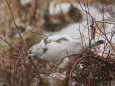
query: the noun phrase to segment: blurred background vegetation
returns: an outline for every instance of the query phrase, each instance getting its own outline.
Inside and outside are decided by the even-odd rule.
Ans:
[[[40,33],[42,34],[45,31],[43,30],[50,31],[57,31],[63,28],[69,24],[73,22],[78,22],[83,21],[82,17],[83,15],[78,8],[76,8],[72,5],[75,3],[79,3],[79,0],[8,0],[9,3],[11,7],[12,13],[14,17],[16,23],[19,28],[20,33],[21,33],[24,40],[28,42],[30,40],[35,42],[37,36],[37,43],[39,39],[39,37],[37,33]],[[18,42],[14,40],[16,39],[18,39],[19,36],[18,35],[10,12],[8,6],[6,2],[6,0],[0,0],[0,20],[1,18],[0,25],[0,36],[6,37],[8,41],[12,43],[12,39],[13,41],[14,39],[13,43]],[[70,3],[71,5],[68,12],[64,13],[63,14],[63,9],[62,12],[54,13],[56,14],[51,14],[49,11],[51,7],[49,7],[52,2],[56,5],[55,6],[60,4],[63,3]],[[81,0],[80,2],[83,4],[87,2],[88,1],[88,5],[92,5],[98,8],[98,3],[102,2],[108,5],[114,4],[115,1],[114,0],[84,0],[86,1]],[[36,34],[31,33],[29,30],[36,32]],[[34,40],[31,40],[32,39]]]

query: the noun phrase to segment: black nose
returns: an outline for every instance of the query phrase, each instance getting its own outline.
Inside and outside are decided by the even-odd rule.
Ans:
[[[102,44],[105,43],[104,40],[98,40],[97,42],[98,44]]]

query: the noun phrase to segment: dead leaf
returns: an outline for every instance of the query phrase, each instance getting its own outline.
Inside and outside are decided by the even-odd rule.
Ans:
[[[96,29],[94,24],[94,20],[92,19],[90,23],[91,33],[91,40],[94,40],[95,38]]]

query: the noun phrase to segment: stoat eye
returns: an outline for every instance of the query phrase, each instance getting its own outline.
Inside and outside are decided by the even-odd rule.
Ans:
[[[29,50],[29,54],[32,54],[32,50]]]

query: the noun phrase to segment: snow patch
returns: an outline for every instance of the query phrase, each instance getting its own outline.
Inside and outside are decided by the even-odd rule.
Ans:
[[[75,35],[76,37],[80,37],[80,32],[83,33],[83,34],[88,41],[89,38],[88,31],[87,27],[88,28],[87,24],[87,20],[85,19],[87,19],[86,12],[82,10],[84,9],[85,11],[85,7],[83,5],[79,6],[81,5],[75,3],[74,6],[78,8],[79,10],[80,8],[80,10],[83,15],[84,20],[82,22],[78,23],[72,23],[70,24],[66,27],[59,31],[55,32],[49,32],[45,31],[44,34],[49,36],[50,35],[64,34]],[[91,19],[91,15],[95,20],[96,18],[96,21],[102,21],[103,18],[101,12],[100,14],[99,10],[92,6],[90,6],[88,7],[90,15],[88,15],[88,24],[92,18]],[[50,11],[52,11],[49,13],[53,14],[58,13],[60,10],[59,11],[60,7],[62,7],[64,12],[64,8],[66,12],[67,11],[70,5],[65,4],[61,4],[61,6],[58,5],[57,6],[54,10],[54,7],[50,7]],[[113,25],[115,24],[104,23],[106,24],[105,31],[106,29],[106,33],[112,33],[110,32],[114,31],[115,26]],[[95,40],[105,40],[105,37],[100,36],[102,35],[98,36],[96,34]],[[105,19],[108,19],[112,17],[107,13],[105,13],[103,14]],[[100,51],[98,52],[103,51],[104,45],[100,45]],[[106,34],[109,40],[110,40],[111,36],[111,34]],[[113,39],[112,38],[112,42],[115,43],[115,40]],[[103,53],[98,53],[101,54]]]
[[[20,0],[20,1],[23,6],[31,2],[33,0]]]
[[[52,1],[49,6],[49,14],[52,15],[57,14],[61,12],[65,13],[68,12],[71,5],[70,3],[66,3],[56,4],[55,1]]]

